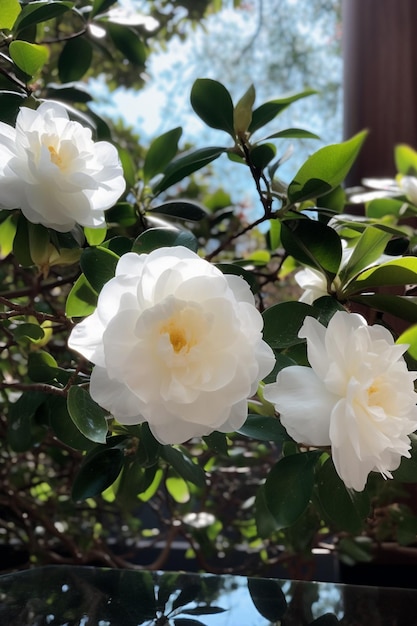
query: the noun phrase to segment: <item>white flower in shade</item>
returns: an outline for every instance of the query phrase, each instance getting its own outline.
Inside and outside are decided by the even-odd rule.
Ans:
[[[401,176],[398,180],[399,187],[400,189],[414,205],[417,205],[417,178],[412,176]]]
[[[340,311],[333,316],[327,329],[312,317],[307,317],[299,333],[300,337],[307,339],[307,353],[311,368],[302,366],[290,366],[280,371],[276,382],[265,386],[264,397],[274,404],[288,433],[296,441],[312,447],[330,446],[335,468],[347,487],[360,491],[364,489],[370,471],[380,472],[384,477],[392,477],[390,472],[398,468],[402,456],[409,457],[410,443],[409,435],[417,429],[417,411],[414,384],[415,372],[408,372],[403,355],[408,346],[395,344],[390,332],[381,326],[368,326],[363,316]]]
[[[247,418],[247,399],[255,393],[259,383],[273,368],[275,360],[272,350],[262,339],[262,317],[255,307],[253,297],[247,284],[241,277],[224,274],[214,266],[185,247],[159,248],[149,254],[127,253],[118,262],[115,277],[106,283],[100,294],[96,311],[73,329],[68,342],[71,349],[76,350],[95,364],[90,383],[90,393],[95,401],[110,412],[122,424],[134,424],[147,421],[155,437],[163,444],[180,443],[193,437],[206,435],[215,430],[229,432],[238,429]]]
[[[16,121],[16,129],[0,121],[0,209],[20,208],[25,217],[31,222],[49,227],[61,232],[67,232],[77,224],[92,228],[105,226],[104,211],[114,205],[125,189],[123,173],[116,148],[106,141],[93,142],[90,130],[75,121],[70,121],[64,107],[56,103],[43,102],[36,111],[22,106]]]

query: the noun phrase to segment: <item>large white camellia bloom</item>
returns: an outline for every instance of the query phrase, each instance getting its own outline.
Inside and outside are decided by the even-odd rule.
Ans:
[[[106,141],[93,142],[90,130],[75,121],[70,121],[65,108],[57,103],[43,102],[36,111],[22,106],[17,117],[15,128],[0,121],[0,209],[20,209],[30,222],[52,228],[60,232],[66,232],[72,229],[76,223],[86,227],[97,228],[105,225],[104,211],[114,205],[125,189],[125,181],[116,148]]]
[[[100,294],[96,311],[73,329],[68,345],[95,364],[90,383],[90,393],[95,401],[110,412],[120,423],[133,424],[147,421],[155,437],[163,444],[181,443],[193,437],[206,435],[215,430],[230,432],[239,428],[247,418],[247,399],[256,392],[259,383],[273,368],[275,360],[272,350],[262,339],[262,317],[255,307],[253,297],[247,284],[241,277],[223,274],[219,269],[183,246],[157,249],[148,254],[126,253],[118,262],[115,277],[105,284]]]
[[[340,311],[333,316],[327,329],[312,317],[307,317],[299,333],[300,337],[307,339],[307,353],[311,368],[302,366],[290,366],[280,371],[276,382],[265,386],[264,397],[274,404],[288,433],[295,441],[310,446],[331,446],[331,453],[337,472],[347,487],[361,492],[364,488],[370,471],[380,472],[384,477],[392,477],[390,472],[398,468],[402,456],[409,457],[410,440],[408,435],[417,429],[417,407],[413,381],[417,374],[408,371],[403,356],[407,346],[395,344],[389,331],[378,325],[368,326],[363,316]]]

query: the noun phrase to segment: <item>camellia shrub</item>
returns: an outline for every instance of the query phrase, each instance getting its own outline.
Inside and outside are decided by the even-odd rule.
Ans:
[[[417,525],[407,502],[405,484],[416,481],[416,409],[417,307],[412,286],[417,283],[416,236],[412,223],[417,211],[417,153],[407,145],[394,146],[397,172],[390,186],[361,196],[363,215],[356,217],[351,210],[354,201],[343,182],[367,137],[365,132],[312,153],[287,185],[280,178],[280,139],[316,139],[309,130],[279,127],[279,114],[300,99],[314,95],[310,90],[258,104],[254,85],[235,103],[224,85],[207,77],[196,81],[190,94],[193,111],[207,125],[224,133],[222,144],[183,151],[180,127],[167,132],[139,150],[92,112],[78,81],[89,75],[92,50],[103,50],[103,37],[130,65],[145,63],[145,33],[110,10],[113,1],[95,0],[91,6],[76,2],[3,0],[0,18],[0,194],[1,440],[0,535],[28,548],[32,562],[97,562],[126,567],[128,559],[110,551],[110,538],[121,541],[125,535],[163,539],[161,554],[150,566],[160,567],[174,538],[182,535],[207,570],[214,551],[224,553],[233,544],[242,543],[266,564],[275,548],[305,555],[326,535],[341,536],[344,551],[367,558],[361,536],[381,506],[396,506],[390,538],[406,545],[416,541]],[[227,190],[208,191],[199,175],[210,177],[210,163],[220,158],[232,160],[258,192],[258,212],[251,222],[233,206]],[[144,520],[144,502],[160,523]]]

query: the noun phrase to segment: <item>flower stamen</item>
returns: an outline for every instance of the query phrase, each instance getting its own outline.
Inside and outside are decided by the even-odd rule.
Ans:
[[[60,168],[62,168],[63,162],[62,164],[62,159],[57,151],[54,146],[50,145],[49,144],[48,149],[50,153],[51,161],[53,163]]]

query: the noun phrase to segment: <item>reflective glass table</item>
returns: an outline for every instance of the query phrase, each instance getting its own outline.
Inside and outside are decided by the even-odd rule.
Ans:
[[[242,577],[117,570],[87,567],[50,566],[11,574],[0,576],[0,624],[6,626],[125,626],[240,626],[331,626],[335,624],[346,626],[417,626],[417,590],[366,587],[328,583],[315,583]]]

